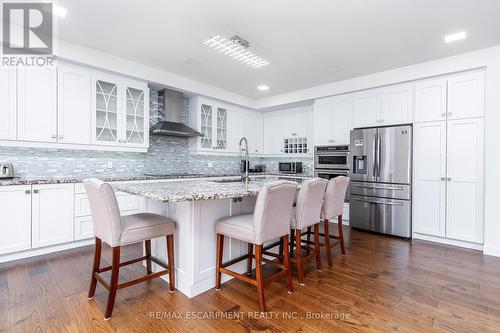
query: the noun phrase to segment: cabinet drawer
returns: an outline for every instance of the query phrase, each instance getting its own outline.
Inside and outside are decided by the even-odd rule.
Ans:
[[[139,211],[139,197],[122,192],[118,192],[116,195],[117,201],[119,206],[120,212],[131,211]],[[91,216],[90,206],[86,194],[75,194],[75,217]]]
[[[80,217],[75,217],[74,224],[74,234],[75,232],[74,239],[79,240],[88,239],[94,237],[92,218],[91,216],[84,216]],[[132,210],[130,211],[122,211],[121,214],[123,216],[139,213],[137,210]]]

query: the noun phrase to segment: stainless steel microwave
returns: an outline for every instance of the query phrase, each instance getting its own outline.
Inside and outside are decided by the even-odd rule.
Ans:
[[[292,174],[298,174],[303,172],[302,163],[303,162],[279,162],[279,172],[283,173]]]

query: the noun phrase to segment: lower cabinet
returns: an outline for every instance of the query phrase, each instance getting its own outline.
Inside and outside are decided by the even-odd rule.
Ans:
[[[74,207],[74,240],[82,240],[94,237],[92,220],[90,206],[83,184],[75,184]],[[128,215],[138,213],[141,206],[139,197],[121,192],[117,192],[116,196],[121,215]]]
[[[32,247],[34,248],[58,244],[73,241],[74,197],[74,184],[57,184],[55,185],[37,185],[32,187]]]
[[[31,247],[31,186],[6,186],[0,188],[0,227],[2,231],[0,239],[0,255],[8,253],[30,249]]]

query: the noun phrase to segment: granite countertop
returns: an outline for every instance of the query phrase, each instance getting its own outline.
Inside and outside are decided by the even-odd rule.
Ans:
[[[207,178],[212,177],[236,177],[240,175],[232,174],[223,175],[209,174],[170,174],[168,175],[155,176],[151,175],[141,175],[119,176],[80,175],[76,176],[52,177],[18,177],[11,179],[0,179],[0,186],[27,185],[50,184],[75,183],[81,183],[83,180],[91,178],[97,178],[103,181],[108,182],[140,181],[157,180],[182,179]],[[303,177],[307,175],[295,175],[298,177]],[[263,174],[257,174],[260,175],[271,175],[268,173]]]
[[[143,197],[165,203],[172,202],[218,199],[225,198],[239,198],[257,195],[263,185],[275,182],[279,180],[290,180],[300,182],[305,178],[298,176],[274,176],[273,175],[251,177],[248,183],[237,181],[240,177],[205,179],[197,179],[180,181],[158,182],[151,182],[113,183],[112,186],[115,190]]]

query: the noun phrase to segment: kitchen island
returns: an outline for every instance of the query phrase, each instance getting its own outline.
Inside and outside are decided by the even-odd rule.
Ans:
[[[219,218],[245,213],[252,213],[254,209],[257,195],[263,185],[281,180],[291,180],[299,183],[305,178],[299,177],[259,176],[250,178],[249,182],[240,182],[239,177],[152,181],[144,182],[111,183],[116,191],[124,192],[141,197],[144,201],[143,208],[145,212],[155,213],[169,217],[176,221],[175,244],[176,288],[190,298],[215,287],[215,270],[216,242],[215,223]],[[227,237],[224,244],[224,261],[231,260],[247,253],[247,243]],[[166,239],[160,238],[152,240],[152,255],[166,262]],[[233,266],[234,270],[242,273],[247,269],[244,261]],[[154,263],[153,270],[157,271],[163,269]],[[228,275],[223,275],[223,282],[230,279]]]

